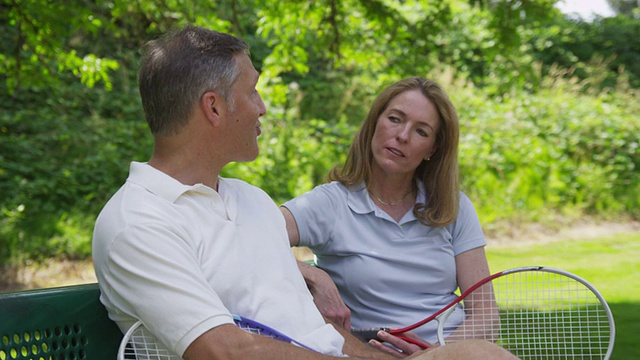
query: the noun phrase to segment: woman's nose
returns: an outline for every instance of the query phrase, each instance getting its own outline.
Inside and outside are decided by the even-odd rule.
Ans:
[[[397,132],[396,139],[400,142],[405,142],[408,140],[409,136],[409,129],[406,127],[401,128],[403,129],[399,129],[398,134]]]

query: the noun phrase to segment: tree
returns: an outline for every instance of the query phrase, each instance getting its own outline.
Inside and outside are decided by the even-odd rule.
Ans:
[[[76,44],[84,42],[87,37],[98,32],[103,27],[103,20],[95,14],[97,9],[90,1],[54,2],[43,0],[5,0],[0,5],[0,25],[3,35],[0,45],[0,75],[6,79],[7,92],[12,93],[19,88],[43,88],[56,83],[59,72],[70,72],[89,88],[101,81],[109,89],[111,85],[108,72],[119,68],[116,60],[89,52],[82,53],[74,48]]]
[[[607,0],[607,2],[610,6],[616,13],[628,15],[629,16],[633,14],[633,9],[640,9],[640,0]]]
[[[335,154],[328,153],[347,144],[352,126],[363,118],[373,95],[384,85],[407,75],[431,75],[435,69],[450,67],[455,74],[499,95],[514,87],[524,88],[535,79],[526,33],[557,12],[553,7],[555,0],[245,0],[162,0],[86,0],[64,1],[34,0],[0,0],[0,128],[0,261],[11,257],[16,246],[28,253],[47,257],[67,246],[50,246],[68,240],[68,220],[79,214],[91,219],[126,176],[126,165],[131,159],[146,160],[151,146],[141,112],[135,81],[140,47],[150,39],[176,25],[191,23],[239,35],[250,43],[256,67],[262,71],[260,84],[270,111],[264,126],[272,126],[273,142],[264,147],[266,155],[249,172],[266,180],[261,185],[280,198],[290,197],[300,180],[316,184],[328,165],[335,163]],[[288,176],[286,167],[305,170],[307,174]],[[314,156],[297,156],[300,148],[313,149]],[[81,223],[73,228],[79,233],[89,228]]]

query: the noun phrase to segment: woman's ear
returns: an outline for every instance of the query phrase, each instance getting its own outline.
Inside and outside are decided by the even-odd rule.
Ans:
[[[221,112],[221,108],[223,103],[222,99],[220,95],[214,92],[207,92],[201,96],[199,107],[209,122],[210,121],[215,128],[220,125],[221,120],[220,116]]]
[[[436,147],[434,147],[431,152],[424,157],[425,162],[426,161],[429,161],[432,156],[437,152],[438,148]]]

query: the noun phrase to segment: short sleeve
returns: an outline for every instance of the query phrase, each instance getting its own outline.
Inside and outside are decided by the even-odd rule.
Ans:
[[[479,247],[486,246],[486,240],[483,232],[475,209],[470,199],[462,192],[460,194],[460,205],[457,220],[452,224],[448,226],[452,237],[452,242],[454,250],[454,255],[458,255],[465,252]]]
[[[296,222],[300,236],[300,246],[315,247],[322,246],[328,242],[335,227],[335,220],[346,206],[346,193],[340,192],[337,183],[331,183],[318,186],[312,190],[285,203],[282,206],[287,208],[292,214]]]
[[[119,235],[111,248],[110,263],[106,275],[113,295],[120,308],[129,309],[135,313],[127,315],[146,320],[146,325],[153,329],[164,327],[162,319],[173,319],[172,327],[175,331],[157,331],[158,335],[178,354],[182,354],[188,345],[204,332],[211,328],[227,323],[232,323],[232,318],[221,300],[209,285],[200,269],[196,266],[197,260],[188,245],[165,227],[148,225],[129,227]],[[170,286],[170,283],[180,284],[180,286]],[[127,294],[119,297],[115,294]]]

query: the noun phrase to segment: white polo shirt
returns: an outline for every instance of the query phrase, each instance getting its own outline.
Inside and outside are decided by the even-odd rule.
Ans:
[[[414,323],[433,313],[456,298],[455,292],[457,288],[455,256],[472,249],[485,246],[486,242],[475,209],[467,196],[461,193],[459,214],[456,221],[450,225],[437,228],[426,226],[419,222],[411,208],[398,223],[373,203],[364,184],[349,189],[337,182],[320,186],[284,204],[292,213],[296,221],[300,236],[300,246],[307,246],[314,252],[318,266],[327,271],[336,284],[345,303],[352,311],[351,323],[353,328],[392,327],[403,327]],[[435,341],[436,324],[419,328],[415,332],[427,341]],[[426,197],[423,186],[418,184],[417,202],[425,203]],[[461,308],[450,320],[462,322],[463,316]]]
[[[278,208],[267,194],[258,188],[238,180],[219,178],[218,192],[204,185],[186,186],[147,164],[133,162],[126,182],[110,200],[97,218],[93,238],[93,260],[101,292],[101,301],[124,333],[138,318],[177,354],[182,354],[195,339],[208,330],[222,324],[233,324],[232,313],[257,320],[325,354],[341,355],[344,338],[330,325],[325,324],[308,291],[289,246],[284,220]]]

